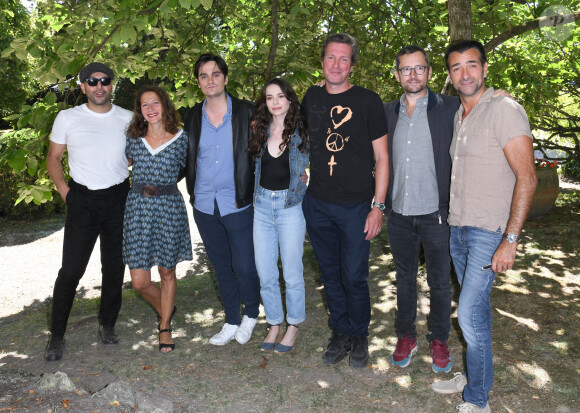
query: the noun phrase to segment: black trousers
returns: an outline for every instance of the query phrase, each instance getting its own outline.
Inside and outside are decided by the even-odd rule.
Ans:
[[[62,265],[54,285],[51,327],[52,336],[64,337],[68,320],[78,284],[84,274],[97,239],[100,236],[102,275],[101,301],[99,312],[100,323],[106,326],[114,326],[121,306],[122,296],[122,286],[124,275],[124,264],[122,258],[123,219],[126,198],[130,186],[128,179],[122,183],[102,190],[90,190],[86,187],[75,182],[71,179],[69,183],[70,190],[66,197],[67,211],[64,236]]]

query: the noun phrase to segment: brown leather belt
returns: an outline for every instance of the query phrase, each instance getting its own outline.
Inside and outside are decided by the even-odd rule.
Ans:
[[[167,195],[172,195],[178,193],[177,183],[167,185],[153,186],[140,183],[133,183],[130,192],[138,193],[146,197],[155,197]]]

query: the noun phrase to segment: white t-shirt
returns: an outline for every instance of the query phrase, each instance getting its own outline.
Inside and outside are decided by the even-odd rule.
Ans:
[[[51,141],[58,144],[63,144],[67,146],[70,174],[74,181],[87,187],[92,190],[105,189],[123,182],[128,176],[128,163],[125,153],[125,147],[126,139],[125,130],[132,117],[132,112],[115,105],[106,113],[95,113],[84,104],[60,112],[56,118],[51,133]]]

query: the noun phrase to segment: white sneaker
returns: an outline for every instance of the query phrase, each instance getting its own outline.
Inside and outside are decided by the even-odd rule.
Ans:
[[[458,393],[462,392],[467,383],[466,376],[459,372],[455,372],[453,378],[449,380],[432,383],[431,387],[434,392],[441,394],[451,394]]]
[[[233,340],[237,330],[239,326],[225,323],[220,332],[210,338],[209,343],[215,345],[222,346]]]
[[[491,410],[488,402],[484,408],[481,408],[476,405],[469,403],[466,402],[456,407],[459,412],[462,413],[491,413]]]
[[[235,338],[238,343],[242,344],[246,344],[250,339],[255,326],[258,320],[254,318],[250,318],[244,314],[242,321],[240,325],[235,333]]]

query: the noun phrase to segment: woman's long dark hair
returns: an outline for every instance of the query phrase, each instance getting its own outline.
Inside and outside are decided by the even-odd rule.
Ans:
[[[162,118],[164,129],[168,132],[174,134],[178,132],[181,121],[179,113],[176,110],[167,93],[160,87],[156,85],[149,85],[140,89],[136,96],[132,119],[127,129],[127,135],[132,138],[135,139],[139,137],[143,137],[147,134],[148,124],[141,112],[141,99],[142,95],[148,92],[152,92],[156,94],[162,107]]]
[[[290,106],[284,120],[284,130],[282,134],[282,142],[280,145],[280,151],[290,145],[291,137],[297,127],[302,141],[298,148],[301,152],[305,152],[308,147],[308,134],[305,122],[301,111],[301,107],[297,96],[295,92],[287,81],[281,78],[274,78],[266,83],[261,92],[260,97],[257,102],[255,113],[252,120],[253,130],[253,137],[248,150],[254,161],[258,158],[268,138],[268,128],[272,120],[272,116],[268,109],[266,102],[266,89],[273,84],[279,86],[286,99],[290,102]]]

